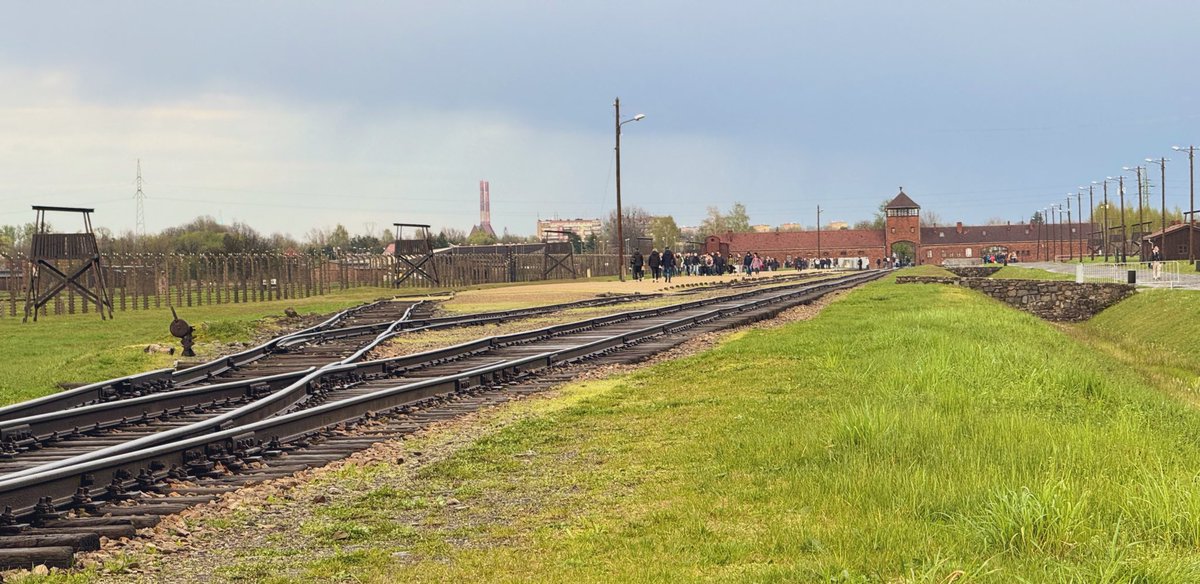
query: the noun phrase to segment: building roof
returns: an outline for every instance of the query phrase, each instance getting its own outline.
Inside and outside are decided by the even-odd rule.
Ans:
[[[1047,237],[1047,230],[1051,239],[1057,235],[1063,238],[1077,238],[1091,230],[1087,223],[1078,223],[1062,224],[1062,231],[1057,231],[1059,224],[1047,224],[1045,229],[1040,232],[1036,225],[1018,224],[967,226],[960,226],[921,227],[921,246],[999,243],[1034,242]],[[1066,227],[1075,228],[1074,232],[1067,231]]]
[[[742,253],[749,251],[764,254],[787,254],[799,249],[813,250],[817,249],[817,231],[804,231],[802,232],[773,232],[765,233],[743,232],[728,232],[719,237],[721,241],[729,244],[731,251]],[[820,235],[820,244],[822,249],[861,249],[865,250],[883,248],[885,241],[883,230],[837,230],[831,231],[821,230]]]
[[[1188,223],[1179,223],[1177,224],[1168,226],[1165,230],[1161,229],[1152,233],[1146,234],[1144,238],[1160,237],[1164,232],[1170,234],[1180,230],[1184,230],[1188,227]],[[1200,225],[1192,225],[1193,229],[1200,230]]]
[[[889,209],[901,209],[920,208],[920,206],[911,199],[901,188],[899,194],[884,208]]]

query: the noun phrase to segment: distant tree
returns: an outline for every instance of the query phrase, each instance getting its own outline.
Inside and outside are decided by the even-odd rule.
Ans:
[[[641,207],[633,206],[625,206],[622,211],[623,218],[622,223],[623,234],[630,247],[636,244],[637,239],[648,236],[652,216]],[[616,251],[620,245],[617,235],[616,213],[614,209],[605,220],[603,226],[604,236],[611,250]]]
[[[440,235],[444,235],[447,242],[450,244],[460,245],[465,243],[468,237],[468,233],[460,229],[450,228],[443,228],[440,233]]]
[[[539,238],[535,235],[524,236],[510,233],[506,227],[502,234],[498,239],[498,243],[507,244],[541,243]]]
[[[272,249],[287,253],[296,253],[300,251],[302,246],[293,238],[289,235],[279,232],[275,232],[267,238],[268,243]]]
[[[357,235],[351,237],[349,243],[349,248],[355,252],[374,253],[382,253],[384,246],[377,236],[367,234]]]
[[[880,230],[884,230],[886,227],[886,219],[887,215],[886,210],[888,204],[890,203],[890,199],[884,199],[879,205],[871,221],[871,229]]]
[[[17,227],[10,225],[0,226],[0,253],[12,253],[14,250],[14,245],[17,238]]]
[[[339,223],[334,228],[329,234],[327,244],[337,249],[346,250],[350,248],[350,235],[348,231],[343,225]]]
[[[198,230],[185,232],[174,238],[173,252],[191,254],[206,253],[217,253],[226,251],[224,233]]]
[[[731,232],[751,232],[750,221],[745,205],[740,202],[734,202],[728,212],[723,213],[715,206],[707,206],[707,216],[701,223],[698,231],[701,236]]]
[[[466,243],[470,245],[491,245],[498,242],[497,238],[483,230],[475,228],[466,239]]]
[[[577,234],[573,232],[568,232],[566,236],[572,247],[572,251],[575,253],[583,253],[584,243],[582,238]]]
[[[1009,223],[1009,221],[999,217],[992,217],[985,220],[985,225],[1005,225]]]
[[[708,206],[706,209],[707,216],[701,223],[698,229],[701,236],[705,236],[717,234],[723,234],[730,231],[728,222],[726,218],[716,206]]]
[[[745,205],[740,202],[735,202],[731,207],[726,217],[728,224],[729,231],[740,232],[747,232],[751,230],[750,221]]]
[[[854,224],[853,229],[858,230],[872,230],[879,229],[875,226],[875,222],[871,220],[860,220]]]
[[[921,212],[920,221],[922,225],[929,226],[941,226],[943,222],[942,218],[935,212],[931,210],[924,210]]]
[[[586,253],[594,253],[598,251],[600,239],[596,233],[590,233],[583,243],[583,251]]]
[[[667,247],[678,247],[682,237],[681,231],[671,215],[654,217],[651,221],[650,232],[654,247],[661,250]]]
[[[1030,222],[1033,225],[1039,225],[1044,223],[1044,218],[1041,211],[1035,211],[1031,217]]]

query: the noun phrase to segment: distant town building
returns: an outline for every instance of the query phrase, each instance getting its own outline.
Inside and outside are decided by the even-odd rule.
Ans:
[[[751,230],[756,233],[768,233],[774,230],[773,229],[772,226],[767,224],[760,224],[756,225],[752,225]]]
[[[828,225],[828,230],[843,230],[849,228],[849,224],[844,221],[831,221]]]
[[[538,239],[550,242],[565,242],[569,240],[567,235],[560,233],[552,233],[556,231],[567,231],[577,234],[582,241],[594,234],[599,236],[602,228],[602,223],[600,219],[580,219],[549,219],[537,221],[536,232]]]
[[[799,223],[784,223],[779,226],[779,231],[803,231],[803,225]]]

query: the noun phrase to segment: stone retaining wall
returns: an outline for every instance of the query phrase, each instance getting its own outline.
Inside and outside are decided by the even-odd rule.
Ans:
[[[978,277],[955,278],[932,276],[899,276],[896,283],[929,283],[954,284],[974,289],[1013,306],[1050,321],[1073,322],[1086,320],[1108,307],[1133,294],[1136,287],[1127,284],[1107,283],[1078,283],[1067,281],[1056,281],[1005,279],[994,279]]]
[[[944,267],[949,271],[960,277],[975,277],[982,278],[991,276],[1000,270],[1004,266],[963,266],[961,267]]]

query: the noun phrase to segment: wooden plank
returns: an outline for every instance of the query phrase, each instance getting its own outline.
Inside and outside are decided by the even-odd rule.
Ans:
[[[0,536],[0,549],[58,547],[68,547],[77,552],[82,551],[96,551],[100,549],[100,536],[94,533],[65,533],[63,534],[23,535],[5,536]]]
[[[74,550],[71,546],[54,546],[50,547],[37,547],[0,549],[0,568],[5,569],[28,568],[39,565],[58,568],[69,568],[73,566]]]

